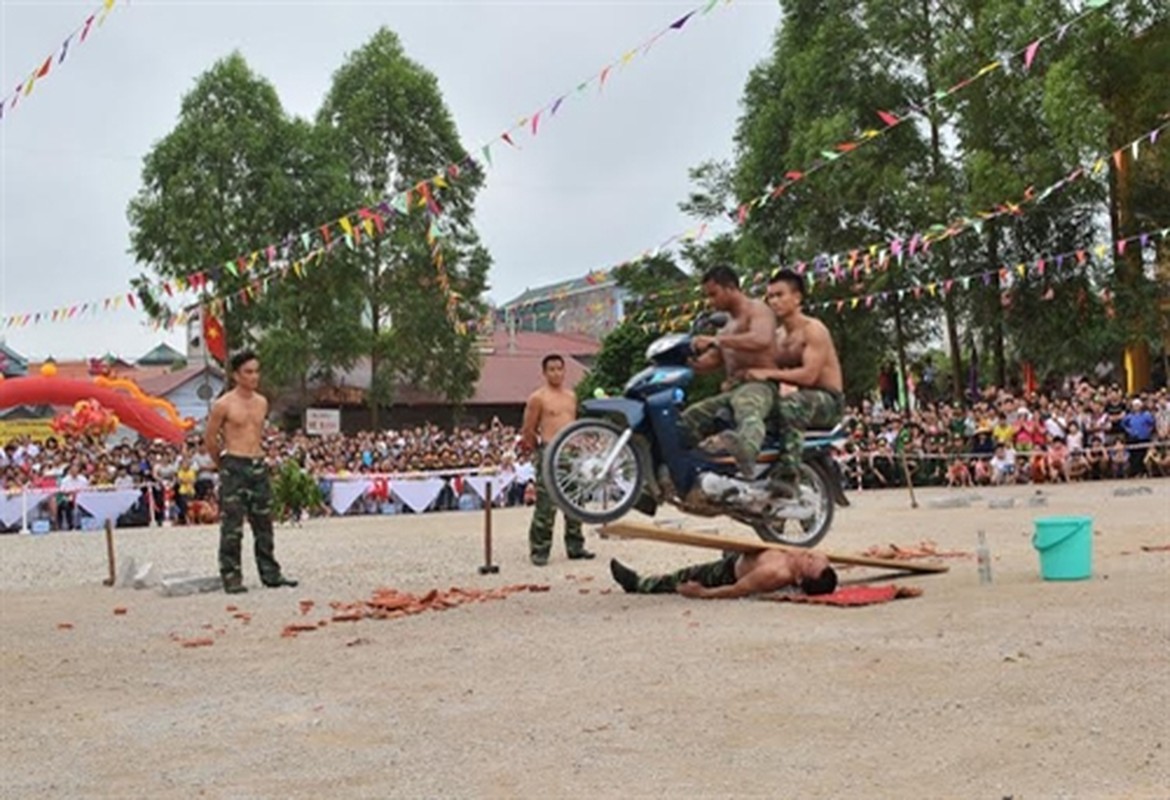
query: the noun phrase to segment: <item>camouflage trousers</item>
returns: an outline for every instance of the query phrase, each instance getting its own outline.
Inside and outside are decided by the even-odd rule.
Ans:
[[[547,556],[551,549],[553,538],[556,509],[542,479],[543,463],[543,448],[537,448],[534,454],[536,489],[536,499],[534,512],[529,531],[530,555],[537,556]],[[562,513],[564,520],[564,531],[566,550],[570,556],[584,551],[585,542],[580,521],[572,519]]]
[[[221,524],[219,550],[219,569],[225,585],[242,584],[241,554],[243,535],[243,523],[246,516],[253,533],[255,557],[261,580],[267,584],[281,579],[281,569],[274,556],[274,535],[271,514],[272,501],[268,470],[262,459],[226,455],[221,458],[220,473],[220,496]]]
[[[729,554],[719,560],[686,567],[667,574],[641,577],[637,585],[637,593],[674,593],[680,584],[688,582],[696,582],[706,588],[732,585],[736,583],[735,568],[739,558],[738,554]]]
[[[801,389],[787,395],[779,395],[768,419],[769,427],[779,432],[781,448],[772,474],[789,479],[796,475],[801,462],[805,429],[833,428],[841,419],[844,412],[844,399],[842,394],[821,389]]]
[[[766,420],[775,405],[776,389],[773,384],[766,382],[745,382],[731,390],[695,403],[683,411],[681,419],[688,446],[694,447],[707,437],[719,431],[723,420],[734,420],[735,432],[740,444],[753,459],[757,456],[762,447],[766,432]]]

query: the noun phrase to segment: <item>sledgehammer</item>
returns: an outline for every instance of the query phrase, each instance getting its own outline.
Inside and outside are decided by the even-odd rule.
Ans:
[[[109,569],[109,577],[103,580],[103,586],[112,587],[116,584],[115,553],[113,539],[113,525],[111,520],[107,519],[104,526],[108,565]]]

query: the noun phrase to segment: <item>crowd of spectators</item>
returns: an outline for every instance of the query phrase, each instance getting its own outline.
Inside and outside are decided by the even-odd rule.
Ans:
[[[932,402],[910,411],[900,410],[895,398],[878,396],[848,410],[844,424],[850,436],[836,449],[847,489],[871,489],[905,485],[907,472],[915,485],[964,486],[1054,482],[1170,475],[1170,393],[1165,389],[1126,398],[1119,388],[1072,381],[1058,391],[1020,396],[994,387],[966,407]],[[84,516],[74,501],[77,492],[97,487],[140,490],[143,498],[118,524],[215,521],[215,473],[196,435],[180,446],[157,441],[106,443],[81,439],[14,440],[0,449],[0,491],[11,495],[26,488],[39,490],[36,512],[58,530],[78,527]],[[447,471],[452,479],[427,510],[482,508],[480,497],[455,477],[464,471],[495,470],[510,487],[495,500],[500,505],[531,504],[535,495],[532,466],[519,451],[519,431],[496,420],[489,424],[445,430],[431,424],[411,428],[345,435],[315,436],[269,430],[264,438],[266,458],[274,473],[290,462],[312,477],[322,491],[323,501],[310,511],[323,514],[336,513],[328,501],[331,483],[362,476]],[[347,513],[405,513],[393,496],[361,497]]]
[[[1170,475],[1170,393],[1165,388],[1127,398],[1118,386],[1097,386],[1077,380],[1054,392],[1019,395],[992,387],[966,407],[935,402],[909,412],[867,401],[847,411],[846,424],[851,437],[837,453],[848,487],[866,489],[906,485],[907,472],[914,485],[962,486],[1060,482]]]
[[[197,435],[178,445],[160,441],[107,443],[83,438],[32,440],[26,437],[8,442],[0,451],[0,492],[11,495],[26,489],[39,490],[36,514],[47,518],[53,530],[78,527],[84,515],[73,500],[78,492],[96,488],[141,489],[143,499],[118,523],[125,525],[161,523],[168,518],[177,523],[213,521],[217,516],[214,491],[216,475]],[[489,425],[446,431],[432,424],[406,429],[343,435],[309,436],[300,431],[289,434],[271,428],[264,437],[265,458],[273,472],[291,461],[316,481],[325,500],[309,511],[316,513],[333,513],[328,501],[332,482],[367,475],[399,475],[420,472],[457,475],[467,471],[493,470],[512,483],[495,501],[500,505],[532,504],[535,496],[534,470],[524,457],[517,458],[519,435],[517,429],[495,420]],[[483,507],[477,497],[456,482],[439,494],[429,511]],[[356,513],[402,512],[402,504],[363,498],[354,508]]]

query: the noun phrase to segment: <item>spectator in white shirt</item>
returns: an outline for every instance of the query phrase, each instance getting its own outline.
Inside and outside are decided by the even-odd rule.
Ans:
[[[1002,444],[997,446],[994,454],[990,461],[990,465],[992,469],[992,484],[997,485],[1013,482],[1015,476],[1016,466],[1015,462],[1016,458],[1014,448]]]
[[[70,465],[66,474],[60,479],[59,486],[61,495],[57,508],[57,521],[59,530],[72,530],[78,526],[78,518],[76,502],[76,494],[89,486],[89,481],[85,476],[80,474],[79,464],[75,462]]]

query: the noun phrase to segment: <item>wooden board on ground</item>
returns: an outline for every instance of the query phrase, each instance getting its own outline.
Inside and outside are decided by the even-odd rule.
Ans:
[[[670,529],[650,524],[623,521],[601,526],[602,535],[652,540],[722,550],[749,553],[770,549],[800,552],[803,548],[756,540]],[[916,573],[944,573],[950,569],[947,565],[885,559],[856,555],[830,553],[822,551],[831,562],[885,568]]]

